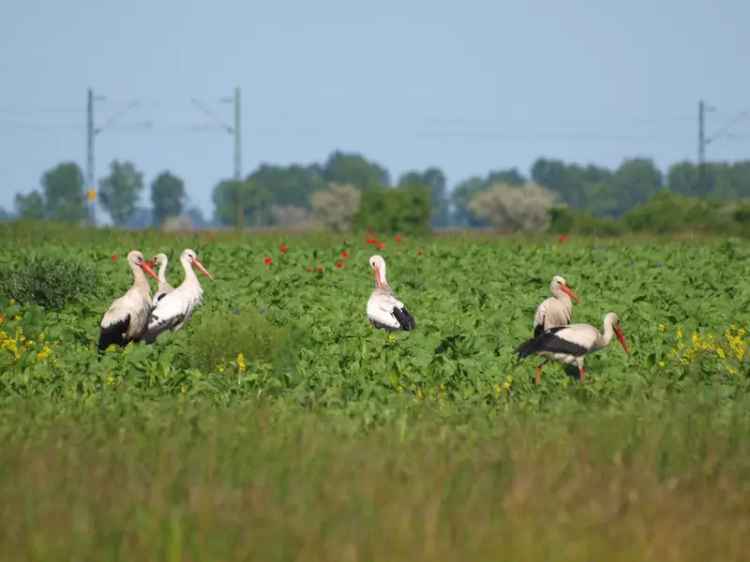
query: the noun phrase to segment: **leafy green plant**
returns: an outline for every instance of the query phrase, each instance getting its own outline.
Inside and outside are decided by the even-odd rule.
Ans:
[[[242,372],[256,364],[271,364],[280,359],[281,353],[289,353],[290,329],[275,326],[252,306],[241,305],[228,311],[206,311],[196,317],[193,321],[188,341],[192,366],[208,372],[221,371],[231,366]]]
[[[36,304],[50,310],[60,310],[69,302],[82,299],[86,295],[97,288],[97,271],[90,265],[78,259],[52,255],[24,255],[15,259],[14,263],[4,266],[0,274],[0,294],[24,304]]]

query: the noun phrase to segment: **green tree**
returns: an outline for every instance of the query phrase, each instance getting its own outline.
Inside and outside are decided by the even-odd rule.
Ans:
[[[398,188],[413,187],[425,187],[430,190],[431,198],[431,222],[434,227],[446,227],[449,223],[449,208],[447,196],[447,182],[444,173],[438,167],[429,167],[424,172],[414,171],[410,171],[403,174],[400,178],[398,184]]]
[[[454,224],[466,227],[478,227],[488,225],[486,221],[479,219],[470,211],[469,206],[471,200],[475,196],[488,188],[483,178],[478,176],[474,176],[460,182],[454,189],[451,195],[454,207]]]
[[[227,226],[233,225],[238,228],[244,227],[244,217],[245,183],[241,181],[231,180],[223,180],[215,186],[212,197],[215,209],[214,212],[215,219],[219,224]]]
[[[45,210],[44,214],[48,218],[55,220],[67,222],[79,222],[84,220],[87,215],[84,198],[84,180],[82,172],[77,164],[70,162],[60,164],[52,169],[45,172],[42,178],[42,187],[44,192]]]
[[[298,165],[280,166],[263,164],[247,178],[257,189],[270,195],[269,204],[280,206],[292,206],[310,209],[310,197],[314,192],[326,189],[328,185],[323,178],[319,165],[303,166]]]
[[[271,209],[272,195],[269,190],[249,179],[244,181],[224,180],[215,187],[213,194],[213,200],[215,207],[215,220],[224,225],[232,225],[238,228],[245,226],[267,226],[272,223],[272,214]]]
[[[100,198],[103,206],[109,213],[116,225],[124,225],[132,215],[135,210],[137,201],[144,186],[142,175],[131,162],[121,162],[114,160],[110,165],[110,175],[100,180]]]
[[[323,167],[322,173],[326,183],[349,184],[363,190],[376,189],[390,185],[390,176],[387,170],[378,164],[369,161],[361,155],[352,153],[348,154],[336,150],[331,154]]]
[[[699,178],[698,167],[694,164],[687,161],[683,161],[670,166],[667,176],[667,184],[671,192],[686,196],[694,196],[698,195],[699,187]]]
[[[651,159],[642,158],[626,159],[615,172],[611,180],[614,192],[618,200],[618,207],[615,214],[619,215],[649,200],[662,189],[662,174]]]
[[[167,171],[160,174],[151,184],[151,199],[153,207],[155,222],[161,226],[167,217],[178,216],[182,213],[184,201],[186,196],[183,180]]]
[[[364,191],[361,198],[359,209],[354,218],[354,225],[358,230],[371,229],[378,233],[391,233],[424,234],[430,232],[430,213],[431,209],[429,188],[421,186],[396,189],[383,188]]]
[[[15,205],[19,218],[29,220],[40,220],[44,218],[45,214],[45,203],[42,195],[39,191],[35,190],[26,195],[18,193],[15,197]]]

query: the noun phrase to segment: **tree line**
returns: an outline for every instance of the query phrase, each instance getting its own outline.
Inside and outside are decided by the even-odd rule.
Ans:
[[[626,159],[615,169],[590,164],[584,165],[546,158],[536,159],[527,175],[514,168],[492,170],[485,175],[466,178],[449,191],[444,173],[437,167],[407,171],[394,180],[385,167],[358,154],[335,151],[322,163],[286,166],[263,164],[242,180],[222,180],[213,188],[213,224],[217,226],[290,228],[321,225],[335,230],[366,229],[423,233],[431,228],[492,226],[510,230],[543,230],[551,209],[564,207],[598,219],[617,219],[663,192],[717,201],[750,199],[750,161],[727,163],[709,163],[701,167],[689,162],[674,163],[664,175],[649,158]],[[86,220],[84,177],[76,163],[63,163],[43,174],[40,188],[26,194],[16,194],[16,213],[23,218],[45,218],[74,222]],[[113,161],[108,175],[99,181],[99,201],[117,226],[131,226],[135,215],[144,210],[137,205],[145,186],[143,176],[132,163]],[[153,217],[138,226],[161,225],[169,218],[184,214],[187,197],[183,180],[167,170],[152,180],[150,191]],[[197,210],[190,213],[200,220]]]
[[[132,163],[115,160],[110,165],[108,175],[100,179],[97,197],[100,205],[108,212],[115,226],[161,226],[170,217],[179,217],[185,210],[187,196],[183,179],[168,171],[161,172],[151,183],[150,190],[151,208],[148,219],[138,218],[145,210],[137,205],[145,187],[143,176]],[[17,193],[15,197],[16,212],[19,218],[34,220],[49,219],[63,222],[80,223],[89,219],[86,204],[87,194],[83,173],[76,163],[66,161],[43,173],[40,188],[25,194]]]

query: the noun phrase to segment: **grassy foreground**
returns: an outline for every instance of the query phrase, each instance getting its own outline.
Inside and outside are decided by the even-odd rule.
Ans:
[[[742,241],[728,239],[668,240],[525,239],[482,236],[377,241],[354,235],[345,240],[327,235],[125,232],[23,224],[0,226],[0,560],[27,561],[381,561],[385,560],[640,561],[746,561],[750,540],[750,251]],[[193,247],[217,279],[204,283],[205,302],[185,329],[150,346],[136,345],[97,354],[98,321],[109,303],[132,283],[123,256],[134,246],[147,254]],[[517,362],[513,350],[528,335],[534,310],[555,273],[565,274],[582,296],[574,320],[599,324],[606,310],[619,312],[633,353],[612,348],[587,359],[589,379],[581,386],[557,367],[546,368],[541,386],[533,384],[534,361]],[[394,286],[417,318],[417,331],[387,336],[370,328],[363,309],[373,284],[366,260],[375,251],[385,254]],[[169,280],[178,285],[181,275],[174,258]]]
[[[624,412],[581,410],[564,415],[523,416],[487,410],[450,418],[425,409],[398,416],[392,422],[367,431],[353,430],[350,419],[303,412],[278,404],[243,403],[227,408],[170,401],[131,407],[115,403],[65,407],[60,411],[43,404],[17,403],[3,408],[0,457],[0,551],[6,560],[157,560],[170,561],[265,560],[457,560],[642,560],[667,561],[745,560],[750,540],[750,419],[747,401],[720,410],[712,398],[698,402],[642,407]]]

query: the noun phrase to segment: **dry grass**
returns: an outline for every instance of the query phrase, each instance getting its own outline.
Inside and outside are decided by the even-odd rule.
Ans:
[[[709,412],[636,415],[595,414],[522,420],[499,416],[488,430],[477,424],[408,419],[365,433],[347,430],[342,422],[302,413],[282,414],[249,406],[242,409],[180,408],[175,405],[122,416],[113,413],[59,416],[23,433],[7,429],[0,459],[0,550],[8,560],[193,560],[410,560],[579,560],[638,561],[745,560],[750,542],[750,450],[746,437],[750,424],[743,413],[717,420]]]

